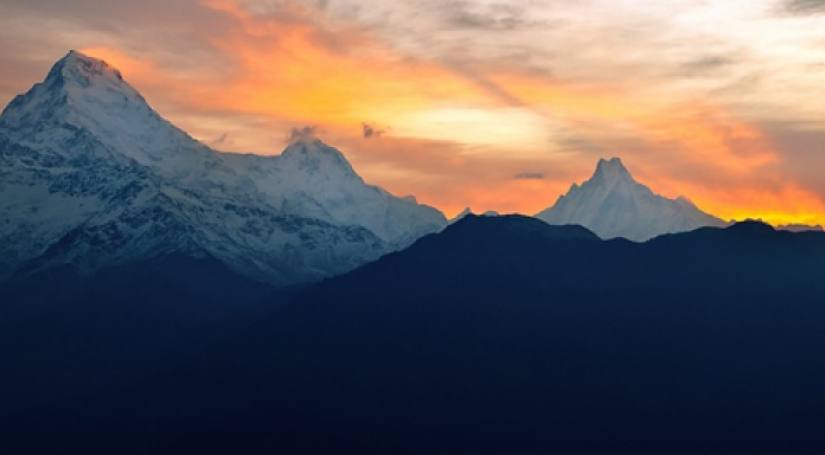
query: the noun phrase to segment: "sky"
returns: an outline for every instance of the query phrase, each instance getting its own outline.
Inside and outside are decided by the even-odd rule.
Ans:
[[[468,205],[476,211],[535,213],[550,205],[574,183],[588,179],[599,158],[619,156],[639,181],[668,197],[686,196],[706,211],[726,219],[760,218],[773,223],[825,223],[825,0],[510,0],[174,0],[112,1],[82,0],[1,0],[0,17],[0,101],[3,105],[44,77],[50,66],[72,48],[112,63],[162,115],[203,142],[226,152],[280,154],[294,129],[311,128],[319,138],[341,150],[364,179],[400,195],[410,194],[452,216]]]

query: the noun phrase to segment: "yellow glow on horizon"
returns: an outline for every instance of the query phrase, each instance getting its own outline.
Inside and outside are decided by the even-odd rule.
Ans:
[[[510,146],[522,151],[543,151],[550,140],[544,118],[526,109],[518,108],[481,108],[459,107],[436,107],[428,109],[416,110],[397,117],[397,125],[393,130],[393,135],[457,142],[472,145],[489,145]]]

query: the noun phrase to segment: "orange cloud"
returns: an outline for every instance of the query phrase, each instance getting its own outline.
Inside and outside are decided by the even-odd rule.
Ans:
[[[494,79],[521,100],[556,117],[575,124],[584,133],[598,138],[606,129],[634,136],[653,145],[664,153],[679,153],[683,160],[723,169],[733,174],[750,172],[757,168],[777,162],[778,156],[762,133],[752,126],[736,118],[718,106],[701,102],[681,103],[648,94],[642,89],[630,93],[618,87],[584,87],[556,82],[525,75],[498,75]]]
[[[453,103],[490,106],[489,98],[483,91],[459,76],[436,65],[400,57],[392,51],[354,29],[339,29],[333,39],[322,36],[316,24],[275,17],[259,17],[251,15],[234,2],[223,0],[209,0],[204,4],[232,16],[239,25],[230,35],[213,38],[213,44],[233,57],[238,70],[229,90],[217,94],[209,101],[237,111],[286,117],[298,121],[312,121],[339,126],[359,125],[365,118],[391,118],[405,112],[427,108],[440,103]]]
[[[126,53],[112,47],[98,46],[93,47],[87,47],[79,50],[83,53],[103,60],[112,66],[116,68],[129,79],[144,82],[157,79],[161,77],[161,71],[155,62],[150,60],[140,60],[131,56]]]
[[[234,0],[205,0],[201,3],[233,24],[208,38],[211,47],[220,57],[216,71],[172,71],[155,59],[134,57],[112,46],[83,49],[114,64],[174,121],[206,142],[221,137],[222,146],[245,151],[269,152],[291,126],[319,125],[326,139],[343,150],[366,179],[399,194],[411,194],[452,214],[469,205],[477,210],[534,213],[551,204],[571,183],[589,177],[597,154],[632,156],[631,169],[656,190],[672,196],[680,194],[690,197],[703,208],[725,218],[761,217],[773,222],[825,222],[825,206],[820,196],[798,185],[780,171],[781,156],[761,130],[722,107],[702,100],[686,102],[634,87],[581,85],[536,74],[480,67],[483,77],[462,73],[436,61],[406,56],[365,30],[306,14],[302,7],[293,5],[277,14],[254,14]],[[364,121],[377,121],[390,128],[380,139],[363,140],[359,134]],[[586,138],[594,150],[561,145],[556,130]],[[534,180],[513,179],[515,174],[539,170],[548,176]]]

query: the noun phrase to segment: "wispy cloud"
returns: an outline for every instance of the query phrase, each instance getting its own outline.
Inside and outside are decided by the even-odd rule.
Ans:
[[[362,122],[362,135],[364,139],[369,139],[375,137],[379,137],[383,135],[386,131],[385,129],[379,128],[369,123]]]
[[[290,142],[298,140],[310,139],[316,136],[318,132],[318,126],[305,126],[303,127],[298,127],[294,128],[290,131],[289,138]]]
[[[535,212],[551,202],[573,182],[587,178],[598,155],[632,158],[635,173],[667,195],[683,194],[722,217],[745,215],[794,221],[825,220],[825,188],[815,170],[824,166],[825,105],[812,95],[821,91],[823,27],[810,26],[823,18],[823,0],[755,0],[751,2],[715,2],[676,0],[671,2],[531,0],[322,0],[251,0],[109,1],[104,8],[95,0],[49,2],[10,0],[0,3],[0,66],[0,97],[7,100],[42,77],[50,64],[71,48],[83,49],[116,65],[161,113],[205,142],[233,151],[275,153],[293,135],[318,134],[344,151],[364,178],[400,194],[412,194],[449,212],[470,205],[481,210]],[[316,125],[319,130],[298,128],[294,125]]]
[[[526,6],[515,3],[495,3],[489,4],[464,0],[444,1],[441,9],[443,17],[449,26],[468,29],[477,29],[497,31],[509,31],[530,26],[536,24],[529,20],[528,10]]]
[[[806,15],[813,14],[821,14],[825,13],[825,0],[785,0],[781,3],[780,10],[792,14]]]
[[[716,76],[720,73],[736,65],[740,60],[729,55],[708,55],[697,57],[680,65],[674,73],[678,77],[695,77]]]
[[[540,172],[522,172],[515,174],[513,178],[519,180],[541,180],[545,178],[544,173]]]

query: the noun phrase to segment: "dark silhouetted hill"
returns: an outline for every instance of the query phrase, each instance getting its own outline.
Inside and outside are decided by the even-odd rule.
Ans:
[[[581,226],[551,226],[535,219],[517,216],[481,217],[469,215],[440,233],[426,236],[407,249],[305,290],[289,304],[248,313],[246,323],[149,378],[112,393],[65,401],[15,414],[4,422],[12,428],[47,428],[57,421],[73,433],[127,430],[151,433],[155,447],[259,447],[263,444],[291,452],[476,453],[582,453],[632,453],[655,448],[661,453],[748,453],[813,449],[822,442],[825,419],[825,234],[784,232],[753,222],[664,236],[642,244],[623,240],[602,241]]]

